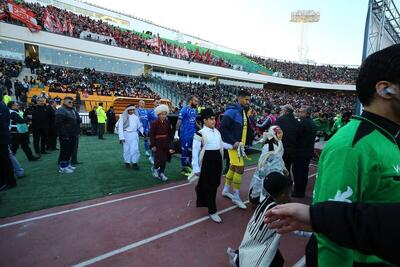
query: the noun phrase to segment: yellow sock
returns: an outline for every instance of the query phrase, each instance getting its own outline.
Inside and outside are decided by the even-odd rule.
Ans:
[[[238,173],[234,173],[233,180],[233,189],[235,190],[239,190],[241,185],[242,180],[242,176],[244,175]]]
[[[232,183],[235,172],[230,169],[229,170],[226,175],[225,184],[225,185],[230,186]]]

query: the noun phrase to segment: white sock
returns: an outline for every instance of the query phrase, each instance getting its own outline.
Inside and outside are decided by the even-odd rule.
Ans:
[[[230,192],[230,186],[228,185],[224,185],[223,193],[224,192]]]
[[[235,198],[240,199],[240,195],[239,190],[234,190],[234,195],[233,193],[234,197]]]

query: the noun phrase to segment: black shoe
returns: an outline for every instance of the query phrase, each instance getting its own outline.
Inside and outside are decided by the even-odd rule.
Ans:
[[[18,185],[14,184],[16,185],[4,185],[0,187],[0,191],[5,191],[16,187]]]
[[[137,170],[139,170],[139,167],[137,163],[133,163],[132,165],[132,169]]]
[[[39,157],[33,156],[29,158],[28,161],[36,161],[41,158]]]
[[[51,154],[48,152],[44,151],[39,154]]]
[[[103,138],[98,138],[101,140],[105,140],[105,138],[101,137]]]
[[[128,168],[132,167],[131,166],[129,163],[125,163],[125,167]]]
[[[75,162],[71,162],[71,164],[76,165],[83,164],[83,162],[77,162],[79,161]]]
[[[60,150],[58,148],[54,148],[54,150]]]
[[[304,198],[305,197],[305,193],[293,192],[291,196],[295,198]]]

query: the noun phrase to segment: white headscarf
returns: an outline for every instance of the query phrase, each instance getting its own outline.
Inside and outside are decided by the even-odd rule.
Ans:
[[[123,125],[123,129],[125,130],[126,129],[129,127],[129,117],[130,115],[128,113],[129,110],[134,110],[134,115],[138,115],[136,114],[136,110],[135,106],[130,106],[126,108],[122,114],[121,117]]]
[[[277,148],[273,150],[263,154],[260,156],[258,164],[258,167],[261,168],[270,155],[275,154],[279,154],[283,155],[283,144],[281,140],[279,140],[276,134],[277,130],[281,130],[282,131],[279,126],[271,126],[268,131],[263,133],[263,140],[268,143],[265,145],[269,145],[268,141],[275,140],[277,143]]]

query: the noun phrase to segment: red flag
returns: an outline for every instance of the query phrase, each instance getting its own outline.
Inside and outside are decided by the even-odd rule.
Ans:
[[[37,31],[41,30],[41,28],[37,23],[37,22],[35,18],[35,13],[15,3],[11,0],[9,0],[8,3],[8,11],[12,19],[17,20],[23,23],[32,31]]]
[[[197,48],[195,52],[194,58],[197,60],[198,60],[202,57],[200,57],[199,48]]]
[[[68,17],[64,16],[63,25],[62,33],[63,31],[63,33],[67,33],[68,31],[68,23],[67,18]]]
[[[55,29],[57,32],[62,33],[63,29],[63,27],[57,15],[52,14],[53,19],[55,23],[55,27],[56,25]]]
[[[2,7],[0,5],[0,20],[1,20],[7,17],[7,15]]]
[[[46,8],[44,12],[44,15],[42,19],[43,21],[43,25],[46,30],[50,32],[54,32],[53,22],[52,22],[48,9]]]
[[[71,22],[71,20],[69,20],[68,23],[68,31],[70,36],[73,36],[73,30],[74,28]]]

